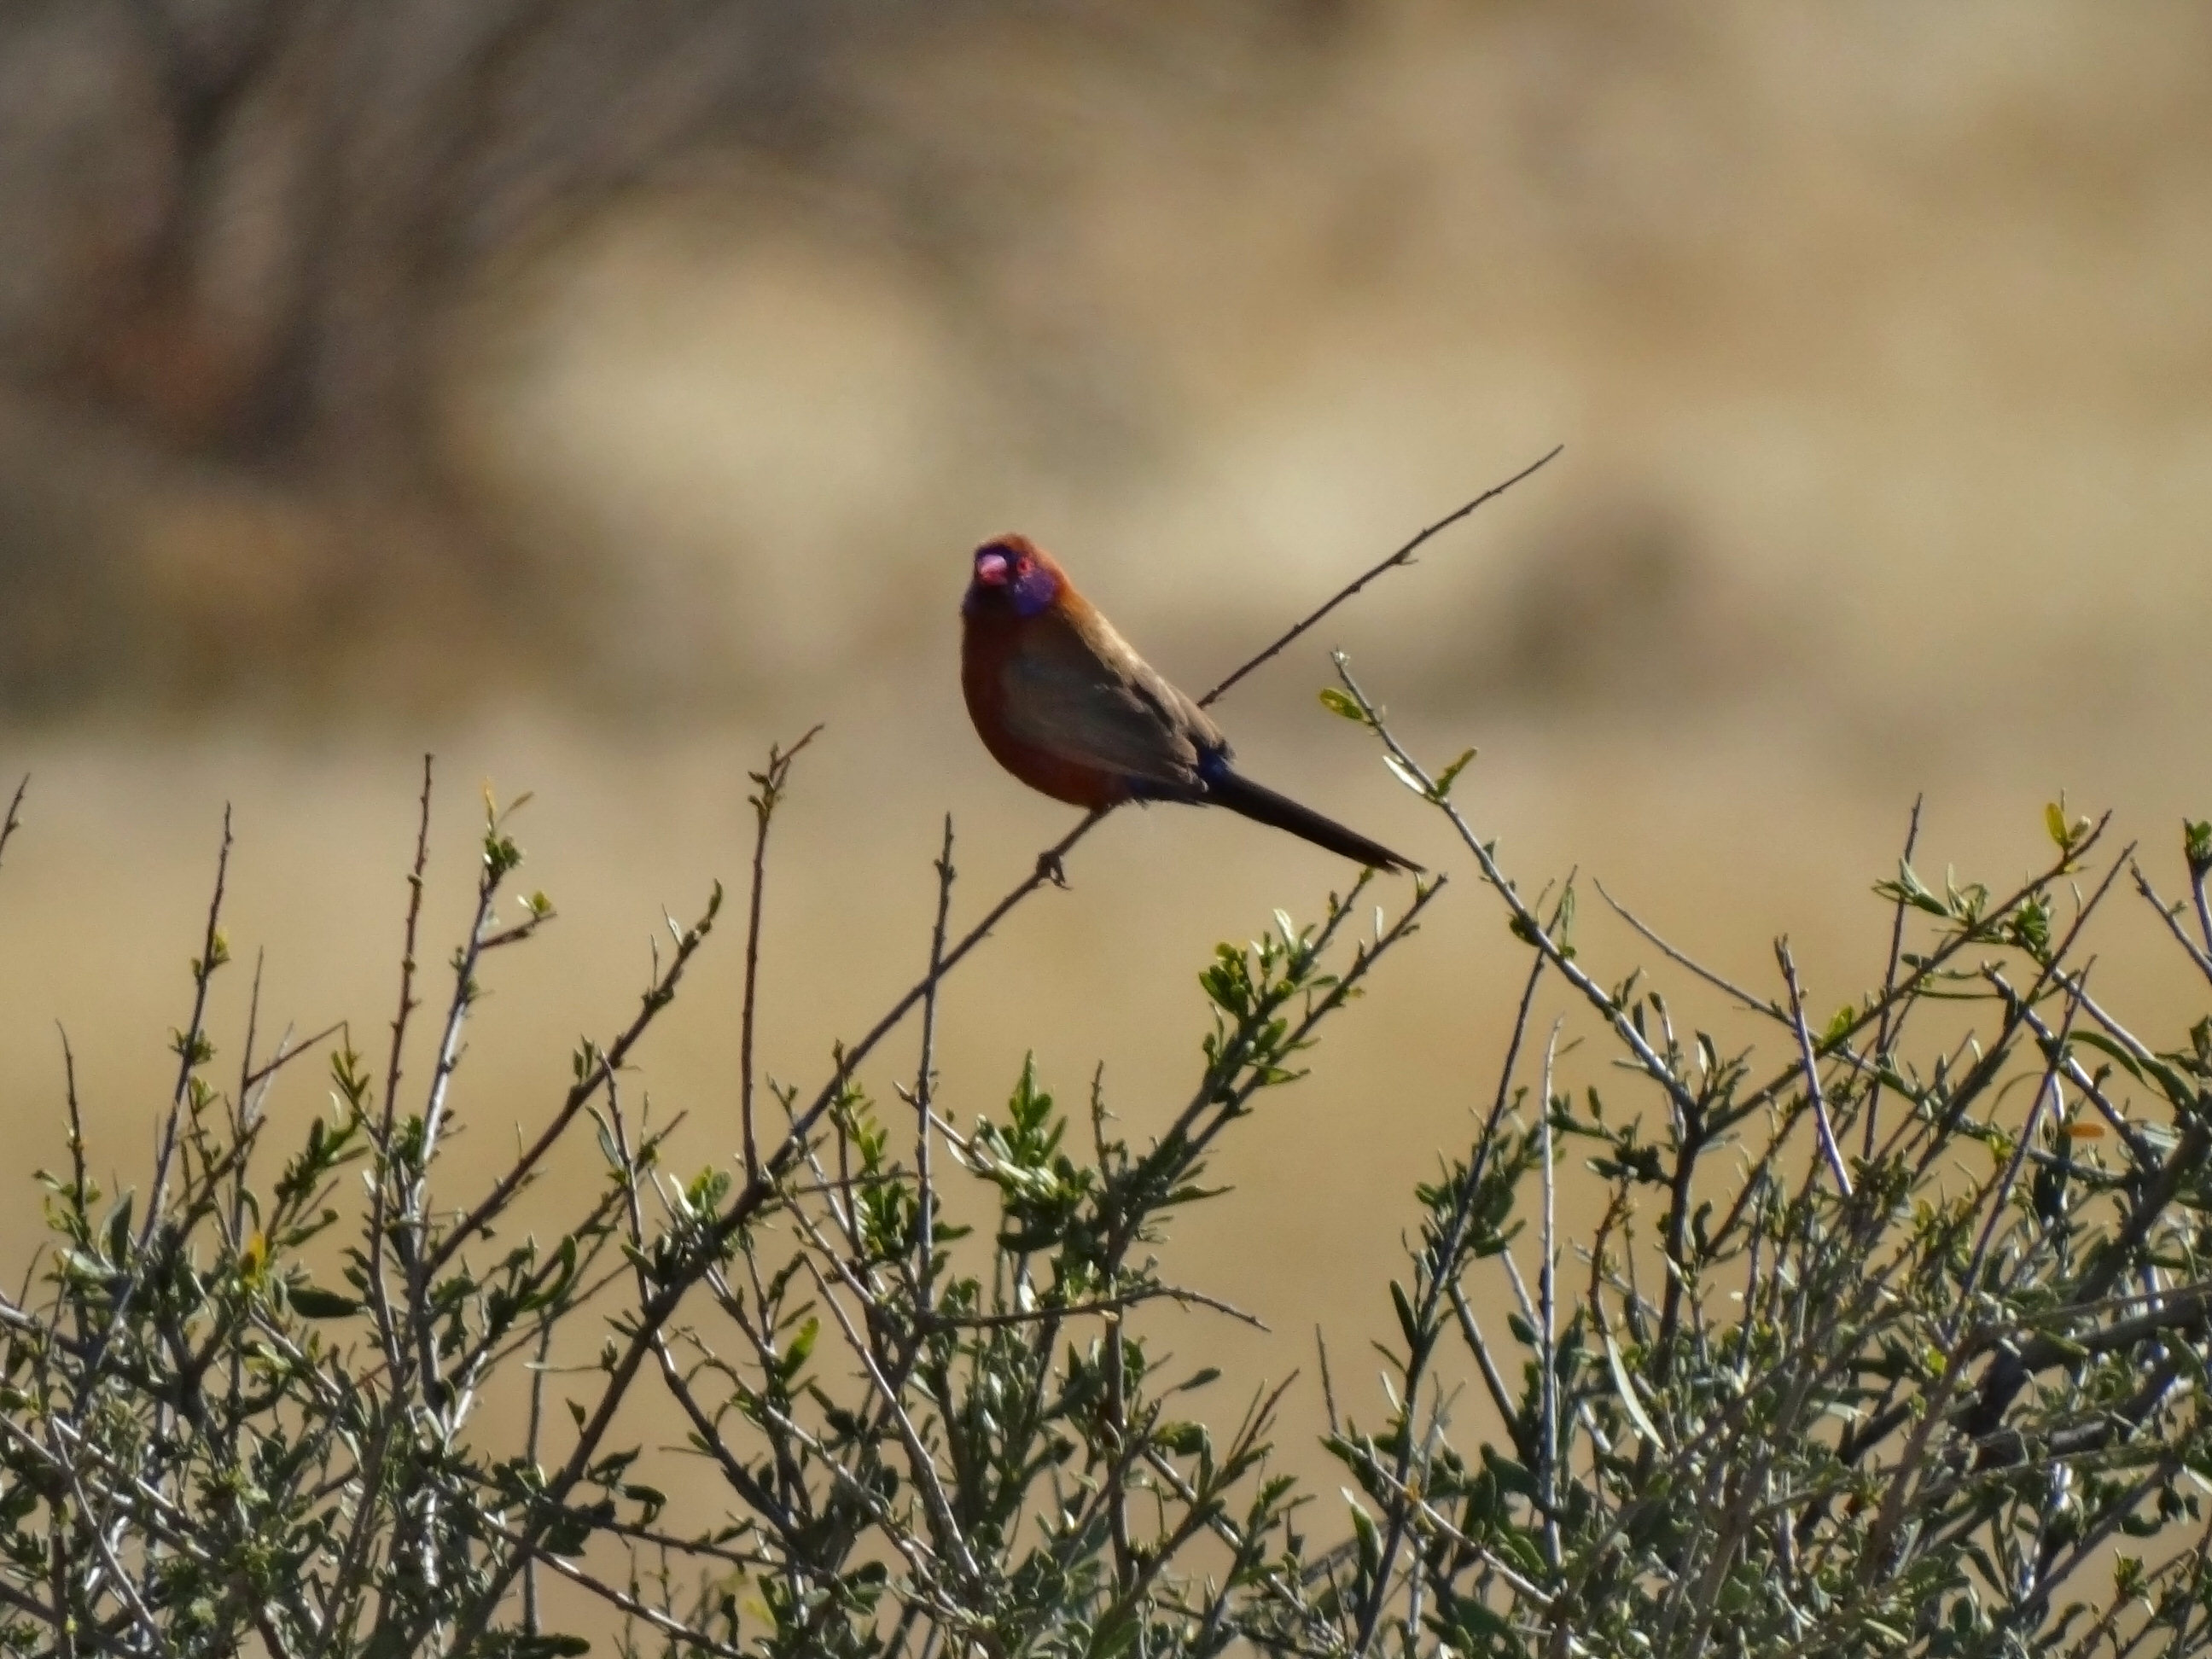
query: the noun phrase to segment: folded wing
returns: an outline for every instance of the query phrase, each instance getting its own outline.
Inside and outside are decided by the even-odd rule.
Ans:
[[[1168,798],[1195,798],[1205,791],[1200,775],[1200,755],[1224,753],[1227,747],[1217,726],[1189,700],[1148,667],[1095,611],[1074,622],[1054,612],[1032,620],[1004,664],[1004,720],[1013,736],[1064,759],[1113,772],[1139,786],[1141,793]]]

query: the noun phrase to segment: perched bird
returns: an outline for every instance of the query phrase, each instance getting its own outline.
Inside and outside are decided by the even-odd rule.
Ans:
[[[963,602],[963,689],[973,723],[989,752],[1018,780],[1054,799],[1097,811],[1131,800],[1215,805],[1283,830],[1368,866],[1419,872],[1423,866],[1235,772],[1228,740],[1206,713],[1145,662],[1076,588],[1052,556],[1024,537],[1009,534],[982,544],[974,555],[972,578]]]

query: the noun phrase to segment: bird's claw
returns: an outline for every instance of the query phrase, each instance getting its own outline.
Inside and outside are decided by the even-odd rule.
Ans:
[[[1060,856],[1056,851],[1048,849],[1038,856],[1036,872],[1038,878],[1048,881],[1055,886],[1064,890],[1070,888]]]

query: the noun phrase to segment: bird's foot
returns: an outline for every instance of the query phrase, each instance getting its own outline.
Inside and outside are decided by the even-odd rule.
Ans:
[[[1049,881],[1053,884],[1064,890],[1069,887],[1061,858],[1056,851],[1048,849],[1039,855],[1035,873],[1039,879]]]

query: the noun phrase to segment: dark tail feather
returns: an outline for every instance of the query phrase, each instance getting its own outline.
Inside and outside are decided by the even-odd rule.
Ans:
[[[1364,866],[1421,873],[1421,866],[1289,799],[1234,773],[1224,772],[1208,781],[1204,800],[1270,826],[1279,828]]]

